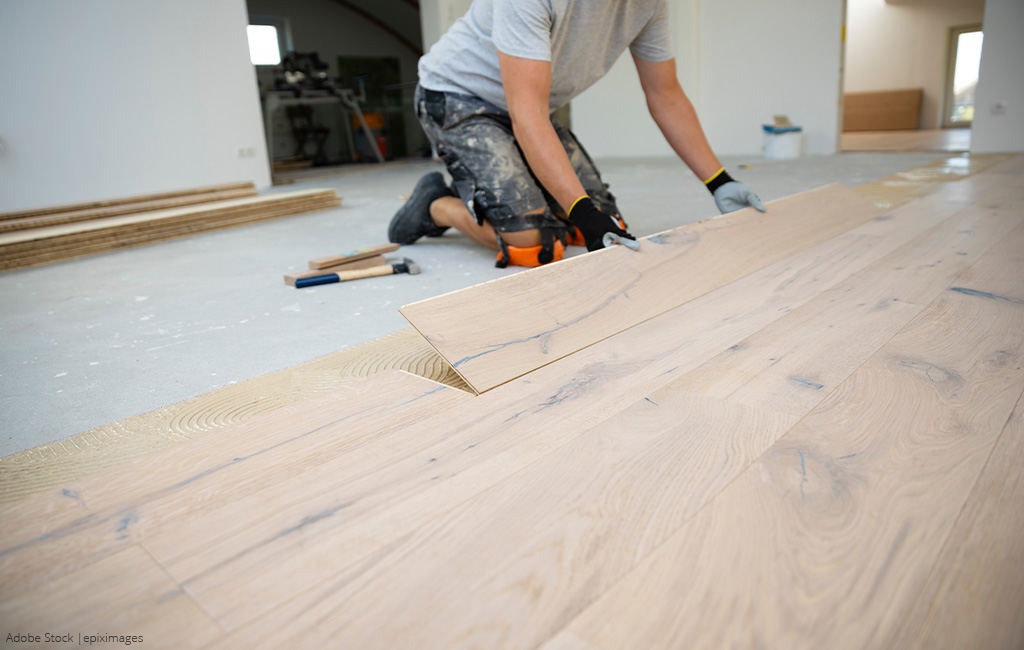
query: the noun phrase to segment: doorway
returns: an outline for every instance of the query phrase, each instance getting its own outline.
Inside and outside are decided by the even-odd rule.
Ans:
[[[975,94],[978,81],[983,40],[982,25],[972,25],[952,28],[949,47],[950,55],[947,68],[943,123],[944,128],[971,127],[975,110]]]

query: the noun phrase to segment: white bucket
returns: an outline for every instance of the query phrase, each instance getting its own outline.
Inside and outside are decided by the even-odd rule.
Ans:
[[[802,127],[776,127],[764,124],[764,157],[768,160],[778,160],[798,158],[801,154],[802,142]]]

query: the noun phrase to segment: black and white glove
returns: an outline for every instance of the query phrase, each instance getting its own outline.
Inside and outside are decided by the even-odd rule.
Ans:
[[[569,220],[581,233],[588,251],[598,250],[605,247],[603,240],[606,233],[611,233],[628,240],[635,240],[635,237],[620,227],[620,222],[612,215],[600,211],[586,194],[575,202],[569,212]]]
[[[752,207],[761,212],[767,212],[765,207],[758,196],[746,185],[733,179],[723,168],[704,183],[712,193],[717,206],[723,214],[748,207]]]

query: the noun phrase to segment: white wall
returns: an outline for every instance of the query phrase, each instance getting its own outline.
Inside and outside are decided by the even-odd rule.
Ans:
[[[673,19],[673,35],[679,78],[697,110],[712,148],[720,155],[760,155],[763,144],[762,124],[770,123],[774,114],[785,114],[804,129],[804,154],[830,154],[836,151],[839,115],[842,0],[780,0],[770,3],[756,3],[749,0],[670,0]],[[572,102],[573,128],[593,155],[601,157],[667,155],[672,153],[648,115],[631,60],[627,52],[608,76]]]
[[[723,154],[760,152],[763,141],[762,123],[770,123],[774,114],[785,114],[803,128],[804,153],[811,155],[835,153],[837,147],[839,106],[841,85],[839,76],[843,17],[842,0],[774,0],[770,2],[753,2],[749,0],[705,0],[701,2],[700,39],[700,104],[701,116],[712,145]]]
[[[134,0],[93,0],[85,3],[62,0],[0,2],[0,109],[0,211],[11,210],[247,180],[263,187],[270,184],[255,76],[248,57],[246,34],[247,14],[244,0],[141,2]],[[239,149],[252,148],[254,156],[239,157]]]
[[[976,109],[974,118],[971,150],[976,153],[1009,151],[1024,152],[1024,70],[1024,3],[1020,0],[988,0],[985,8],[984,25],[984,41],[978,89],[975,96]],[[1005,103],[1005,111],[1000,114],[993,113],[992,108],[998,102]]]
[[[924,129],[941,128],[950,32],[952,27],[982,23],[985,0],[931,0],[927,2],[894,3],[883,0],[848,0],[848,20],[845,91],[850,92],[918,88],[924,89],[920,127]]]
[[[422,39],[424,52],[428,50],[448,29],[458,18],[465,14],[473,0],[419,0],[421,16]]]

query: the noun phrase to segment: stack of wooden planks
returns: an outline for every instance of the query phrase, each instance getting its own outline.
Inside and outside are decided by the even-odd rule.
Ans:
[[[260,221],[336,207],[341,203],[334,190],[309,190],[258,196],[252,183],[238,183],[167,193],[0,214],[0,270],[26,267],[111,251]]]
[[[998,648],[1024,645],[1024,474],[1024,158],[1018,158],[885,213],[843,187],[831,186],[771,203],[767,214],[745,211],[645,238],[638,253],[618,246],[402,308],[406,316],[480,394],[473,395],[398,372],[386,372],[0,509],[0,620],[25,634],[54,629],[142,637],[146,648],[540,648],[544,650],[758,647],[813,648]]]

